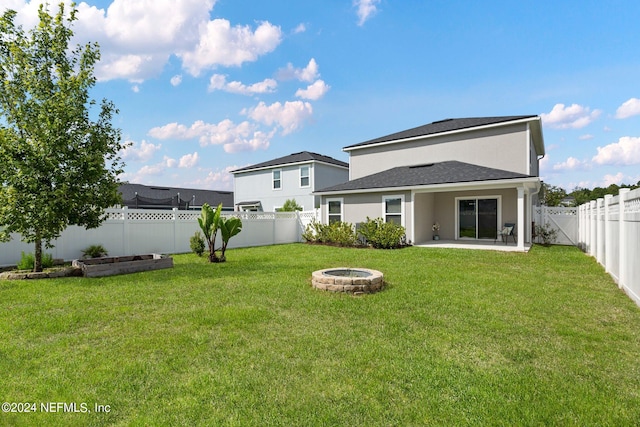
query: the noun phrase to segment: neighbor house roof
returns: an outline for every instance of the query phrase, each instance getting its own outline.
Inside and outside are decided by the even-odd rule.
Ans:
[[[397,167],[316,191],[315,193],[333,193],[363,190],[401,188],[458,183],[484,182],[489,181],[536,178],[531,176],[504,170],[485,167],[457,161],[447,161],[443,162]]]
[[[447,119],[438,121],[381,137],[344,147],[344,151],[349,151],[360,148],[373,145],[409,139],[465,130],[482,127],[502,125],[517,121],[527,121],[532,123],[533,130],[536,134],[534,140],[537,140],[539,154],[544,154],[544,147],[540,122],[540,118],[535,115],[522,115],[518,116],[477,117],[473,118],[461,118]]]
[[[132,200],[136,195],[149,199],[165,199],[175,197],[180,193],[180,199],[189,202],[190,206],[200,206],[206,203],[214,207],[222,203],[224,208],[233,210],[234,206],[234,199],[233,192],[229,191],[222,191],[173,187],[157,186],[150,186],[139,184],[124,183],[120,185],[119,190],[122,195],[123,200]]]
[[[254,170],[270,168],[272,167],[293,164],[315,162],[320,162],[344,168],[348,168],[349,167],[348,163],[335,159],[331,157],[307,151],[296,153],[275,159],[252,165],[231,171],[231,173],[240,173]]]

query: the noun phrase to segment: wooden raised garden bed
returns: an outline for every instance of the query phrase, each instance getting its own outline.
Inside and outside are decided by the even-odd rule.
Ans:
[[[106,257],[87,259],[74,260],[72,265],[82,270],[83,276],[88,277],[98,277],[124,274],[161,269],[173,268],[173,259],[168,256],[157,254],[146,254],[144,255],[139,255],[115,257]]]

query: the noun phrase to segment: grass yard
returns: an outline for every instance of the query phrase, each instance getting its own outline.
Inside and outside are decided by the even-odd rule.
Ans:
[[[213,265],[193,255],[175,255],[175,269],[96,279],[71,278],[42,281],[0,281],[0,396],[3,402],[36,403],[36,413],[1,413],[1,425],[232,426],[281,426],[500,425],[627,426],[640,424],[640,311],[594,260],[572,247],[534,247],[530,254],[446,249],[410,248],[393,251],[337,248],[296,244],[229,250],[227,263]],[[378,294],[357,297],[314,290],[310,286],[311,271],[339,266],[372,268],[384,272],[387,288]],[[77,412],[68,412],[56,402],[75,403]],[[60,412],[45,413],[41,404]]]

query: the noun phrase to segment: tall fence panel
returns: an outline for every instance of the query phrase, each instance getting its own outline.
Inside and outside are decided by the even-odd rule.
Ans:
[[[622,188],[617,196],[609,196],[579,206],[579,237],[578,246],[588,254],[594,256],[619,285],[639,306],[640,303],[640,189],[632,190]]]
[[[578,241],[578,208],[572,207],[550,207],[543,206],[535,208],[534,221],[537,225],[547,226],[556,231],[556,239],[555,244],[566,245],[576,245]]]
[[[195,232],[200,230],[197,219],[200,215],[200,211],[160,210],[134,209],[106,209],[106,219],[99,228],[87,230],[81,227],[70,226],[52,243],[55,247],[44,250],[55,258],[70,260],[80,258],[83,249],[91,245],[102,244],[111,256],[120,256],[150,253],[190,253],[190,238]],[[231,239],[228,248],[235,248],[300,242],[306,225],[318,215],[318,210],[306,212],[244,212],[224,213],[223,216],[236,216],[242,219],[243,225],[242,232]],[[11,242],[0,243],[0,267],[15,265],[20,261],[21,252],[30,253],[34,251],[33,245],[22,242],[19,235],[13,233]]]

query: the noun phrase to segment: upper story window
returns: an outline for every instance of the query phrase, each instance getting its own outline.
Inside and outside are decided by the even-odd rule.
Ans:
[[[272,180],[273,184],[272,187],[274,190],[278,190],[282,188],[282,178],[281,180],[282,171],[279,169],[272,171]]]
[[[396,195],[394,196],[383,196],[383,215],[386,222],[393,222],[402,226],[404,222],[404,195]]]
[[[309,187],[310,185],[310,167],[308,166],[301,166],[300,169],[300,187]]]

